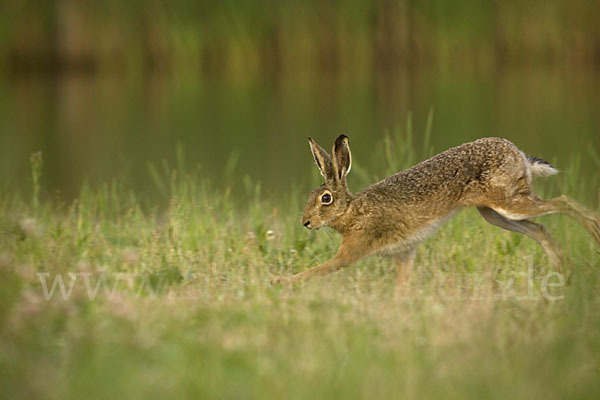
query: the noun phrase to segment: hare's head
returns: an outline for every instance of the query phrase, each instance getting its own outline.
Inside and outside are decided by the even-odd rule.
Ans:
[[[309,195],[308,199],[301,222],[306,227],[312,229],[317,229],[334,221],[344,214],[350,203],[352,196],[347,188],[346,177],[351,168],[351,155],[347,137],[341,134],[336,140],[334,144],[331,156],[311,138],[309,136],[309,143],[312,154],[321,174],[325,179],[325,183],[312,191]]]

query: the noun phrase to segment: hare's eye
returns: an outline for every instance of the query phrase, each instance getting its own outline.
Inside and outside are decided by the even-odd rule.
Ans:
[[[332,198],[331,194],[327,193],[326,193],[321,196],[321,202],[326,205],[331,204],[332,200]]]

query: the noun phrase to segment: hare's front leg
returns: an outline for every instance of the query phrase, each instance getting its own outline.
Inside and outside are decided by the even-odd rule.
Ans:
[[[342,258],[341,258],[336,255],[331,259],[319,265],[292,276],[286,279],[289,282],[297,282],[306,280],[311,278],[311,277],[328,274],[336,271],[342,268],[350,265],[352,263]]]
[[[329,260],[319,265],[302,272],[294,275],[288,278],[281,278],[280,281],[293,282],[303,281],[316,276],[328,274],[350,265],[357,261],[369,253],[370,246],[360,240],[344,237],[335,256]]]
[[[413,267],[416,254],[417,247],[415,246],[404,252],[394,257],[396,261],[397,267],[397,279],[396,283],[398,288],[408,285],[410,281],[410,277]]]

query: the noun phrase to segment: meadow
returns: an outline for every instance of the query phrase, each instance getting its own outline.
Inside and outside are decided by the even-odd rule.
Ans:
[[[116,181],[92,188],[84,185],[74,201],[63,201],[44,189],[43,155],[33,154],[30,193],[0,193],[0,379],[1,398],[92,398],[219,398],[223,399],[388,398],[595,398],[600,390],[600,252],[578,224],[560,215],[541,218],[565,247],[570,259],[561,276],[552,271],[541,249],[532,240],[486,224],[474,210],[463,210],[420,246],[411,283],[400,291],[395,288],[395,267],[387,258],[368,258],[352,267],[329,276],[293,286],[270,285],[272,277],[295,273],[330,258],[341,238],[332,231],[309,232],[298,223],[306,193],[296,189],[278,199],[262,192],[259,184],[248,177],[229,180],[227,185],[212,183],[201,171],[163,165],[148,168],[157,190],[166,201],[166,207],[135,193]],[[367,169],[355,160],[351,185],[359,189],[434,152],[427,141],[416,147],[408,137],[392,137],[376,145],[379,163]],[[598,171],[582,177],[575,161],[557,176],[538,184],[544,197],[566,192],[598,211]],[[313,182],[318,183],[318,174],[308,159],[305,167],[314,169]]]

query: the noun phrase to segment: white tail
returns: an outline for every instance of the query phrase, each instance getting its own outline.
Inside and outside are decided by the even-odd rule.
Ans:
[[[527,159],[532,176],[536,176],[543,177],[554,175],[560,171],[553,166],[548,162],[542,159],[535,157],[531,156],[527,156]]]

